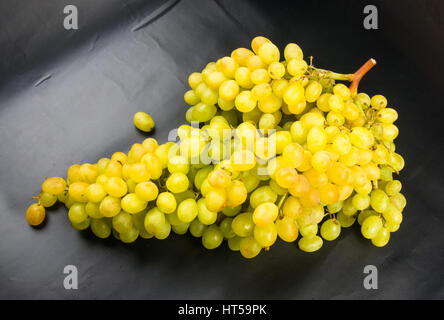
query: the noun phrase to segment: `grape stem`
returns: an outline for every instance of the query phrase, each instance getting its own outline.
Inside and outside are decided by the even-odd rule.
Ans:
[[[283,213],[281,209],[282,205],[283,205],[284,201],[286,198],[288,194],[288,190],[281,198],[278,205],[279,216],[282,218],[283,217]]]
[[[317,72],[319,77],[326,78],[342,81],[347,81],[351,82],[350,89],[352,95],[356,95],[358,87],[360,81],[363,77],[370,69],[376,65],[376,59],[370,58],[367,62],[358,69],[355,73],[351,74],[344,74],[338,73],[328,70],[316,68],[311,65],[308,67],[313,69]]]
[[[357,93],[358,87],[360,81],[367,72],[376,65],[376,60],[372,58],[371,58],[354,73],[351,81],[350,90],[352,95],[354,95]]]

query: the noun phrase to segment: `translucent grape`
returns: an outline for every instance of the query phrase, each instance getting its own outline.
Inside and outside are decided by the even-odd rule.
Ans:
[[[46,207],[50,207],[54,205],[58,199],[56,195],[50,194],[45,192],[41,192],[39,196],[39,201],[40,205],[46,208]]]
[[[95,235],[100,238],[104,239],[109,237],[111,234],[111,225],[109,221],[110,220],[102,219],[91,219],[91,221],[90,226],[93,233]]]
[[[287,242],[295,242],[298,236],[298,227],[294,219],[291,218],[286,216],[282,219],[278,219],[276,222],[276,228],[278,236],[283,240]]]
[[[340,235],[341,227],[340,223],[335,219],[327,219],[322,225],[320,231],[321,237],[328,241],[332,241],[334,240]]]
[[[59,177],[50,177],[52,178],[48,178],[43,182],[42,187],[42,191],[51,195],[57,195],[65,191],[66,187],[66,183],[64,179]]]
[[[264,226],[260,226],[256,225],[254,229],[254,239],[263,247],[268,247],[274,244],[277,238],[277,232],[275,224],[271,223],[269,224]]]
[[[28,208],[26,212],[26,219],[29,224],[33,226],[37,226],[41,224],[44,220],[46,215],[45,213],[45,209],[42,205],[38,204],[33,204],[28,207]]]
[[[373,215],[369,215],[362,223],[361,228],[361,232],[364,237],[368,239],[372,239],[376,237],[383,226],[382,222],[379,216]]]
[[[158,195],[156,202],[157,207],[163,212],[167,214],[171,213],[175,211],[177,206],[176,200],[173,194],[169,192],[163,192]]]
[[[249,259],[256,257],[260,252],[262,250],[262,246],[251,236],[244,238],[241,239],[240,244],[240,252],[243,257]]]
[[[194,220],[194,219],[198,214],[198,207],[196,201],[193,199],[186,199],[179,204],[177,210],[177,215],[178,217],[182,222],[189,223]]]
[[[315,235],[311,237],[303,237],[298,241],[298,245],[301,250],[305,252],[314,252],[318,250],[322,247],[323,243],[323,239],[316,235]]]
[[[189,185],[189,181],[187,176],[186,175],[182,173],[174,172],[168,177],[166,181],[166,185],[168,190],[174,193],[179,193],[183,192],[188,189]]]
[[[68,214],[69,220],[73,223],[80,223],[89,217],[85,210],[85,205],[81,203],[74,203],[69,210]]]
[[[204,231],[202,235],[202,243],[205,248],[210,250],[219,247],[223,240],[223,235],[218,226],[214,225],[212,225],[207,228]]]
[[[144,112],[136,112],[134,116],[133,120],[136,127],[140,130],[146,132],[151,132],[154,127],[154,122],[151,116]]]

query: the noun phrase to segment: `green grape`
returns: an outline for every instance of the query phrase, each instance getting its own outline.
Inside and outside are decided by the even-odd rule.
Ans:
[[[307,137],[307,144],[308,150],[312,152],[312,153],[325,149],[325,148],[327,144],[327,136],[325,130],[321,127],[314,127],[309,130]]]
[[[363,93],[358,93],[355,97],[355,101],[357,105],[363,109],[363,110],[368,108],[371,104],[371,99],[367,94]]]
[[[122,211],[120,213],[112,218],[112,225],[115,230],[120,234],[128,232],[132,227],[133,229],[133,220],[130,214],[126,212]]]
[[[98,219],[103,218],[103,216],[100,212],[99,207],[99,203],[89,202],[85,205],[85,210],[89,217],[96,219]]]
[[[179,225],[172,225],[171,227],[174,233],[179,234],[177,235],[182,235],[186,233],[187,232],[190,225],[189,223],[183,223]]]
[[[121,208],[121,202],[119,198],[112,197],[110,196],[106,196],[102,201],[99,206],[99,210],[103,217],[112,217],[116,215],[120,212]]]
[[[259,178],[254,174],[251,173],[247,171],[248,172],[242,172],[240,176],[239,180],[242,181],[248,193],[249,193],[256,189],[258,186],[260,182]]]
[[[386,166],[383,166],[380,170],[380,179],[383,181],[389,181],[393,180],[392,175],[393,171],[390,167]]]
[[[154,235],[158,240],[162,240],[166,239],[169,235],[171,231],[171,224],[166,221]]]
[[[217,213],[212,211],[208,210],[205,204],[205,200],[206,199],[202,198],[197,201],[198,213],[198,219],[201,223],[206,225],[210,225],[215,223],[217,218]]]
[[[65,199],[65,204],[66,208],[68,208],[69,209],[76,201],[72,198],[68,196],[66,200]]]
[[[359,225],[363,225],[362,224],[366,218],[373,215],[377,216],[379,214],[375,211],[371,210],[365,210],[361,212],[360,212],[357,219],[359,224]]]
[[[186,111],[186,112],[185,116],[186,120],[188,123],[192,123],[194,120],[195,122],[195,120],[192,115],[193,113],[194,106],[190,108]]]
[[[354,198],[348,198],[344,201],[342,210],[344,214],[348,216],[352,216],[357,212],[357,208],[353,205],[353,201],[351,200]]]
[[[165,215],[166,220],[173,226],[183,224],[184,222],[180,220],[178,216],[177,215],[177,210],[173,212],[173,213]]]
[[[396,153],[390,153],[389,162],[389,163],[394,170],[398,172],[402,170],[404,168],[405,162],[402,156]]]
[[[87,194],[87,188],[90,185],[84,182],[73,182],[69,187],[68,191],[71,198],[78,202],[86,202],[88,201]]]
[[[296,222],[293,218],[287,217],[283,217],[285,218],[279,219],[277,220],[275,224],[278,236],[283,240],[287,242],[294,242],[297,238],[299,234],[299,230]]]
[[[224,117],[229,125],[233,127],[236,127],[238,124],[239,120],[237,111],[233,109],[234,110],[225,110],[221,112],[220,111],[220,115]],[[234,107],[234,102],[233,105]]]
[[[267,202],[272,202],[272,203],[276,202],[278,196],[276,192],[269,186],[263,186],[258,188],[254,191],[253,192],[250,197],[250,204],[252,208],[256,208],[257,207],[261,204]]]
[[[376,189],[371,192],[370,198],[370,202],[371,206],[376,212],[380,213],[384,212],[387,208],[390,202],[389,198],[385,192],[379,189]]]
[[[382,227],[376,236],[377,237],[372,238],[371,240],[372,244],[376,246],[377,247],[382,247],[386,245],[389,242],[390,238],[390,231],[386,228]]]
[[[389,224],[391,223],[386,222],[386,224],[385,224],[387,228],[390,232],[395,232],[399,230],[400,226],[398,223],[398,225],[394,224]]]
[[[137,240],[137,239],[139,235],[139,231],[137,228],[133,227],[132,227],[124,233],[119,233],[119,237],[122,242],[127,243],[131,243]]]
[[[145,230],[144,221],[146,216],[146,212],[144,211],[141,212],[137,214],[133,215],[132,215],[134,227],[139,231],[139,236],[144,239],[149,239],[153,237],[153,234],[152,234]]]
[[[341,226],[339,222],[337,220],[333,219],[329,219],[325,221],[324,222],[320,229],[320,233],[322,237],[323,238],[328,241],[332,241],[336,239],[340,234],[341,230]]]
[[[210,120],[216,113],[217,112],[217,108],[213,104],[209,104],[202,102],[201,102],[192,107],[191,116],[193,120],[201,122],[205,122]],[[210,100],[214,97],[208,97]],[[216,97],[216,102],[213,103],[217,103],[217,99]],[[204,98],[202,98],[203,102]],[[205,99],[207,98],[206,96]]]
[[[287,61],[294,59],[302,60],[303,58],[303,53],[302,49],[296,44],[294,43],[291,43],[287,44],[284,50],[284,56]]]
[[[190,232],[192,235],[193,236],[197,238],[202,236],[207,226],[203,224],[197,219],[196,219],[192,221],[189,227]]]
[[[189,182],[188,178],[185,174],[176,172],[171,174],[168,178],[166,182],[167,189],[170,191],[174,193],[179,193],[183,192],[187,190],[189,186]]]
[[[346,228],[347,228],[353,225],[356,220],[357,219],[353,216],[349,216],[345,215],[341,210],[337,215],[336,217],[338,222],[340,223],[341,227]]]
[[[58,194],[57,197],[57,198],[60,202],[65,203],[69,197],[68,190],[67,190],[63,191],[64,192]]]
[[[252,214],[253,213],[247,212],[246,213],[242,213],[238,215],[233,219],[232,224],[232,229],[235,234],[241,237],[247,237],[253,234],[254,226],[255,226],[253,221]]]
[[[237,236],[233,236],[235,237],[230,238],[227,240],[228,244],[230,250],[235,251],[239,251],[240,249],[240,243],[242,238]]]
[[[147,206],[147,202],[141,199],[134,193],[129,193],[123,197],[121,201],[121,208],[125,211],[132,214],[138,213],[145,209]]]
[[[232,229],[232,224],[233,218],[228,218],[223,219],[220,224],[219,227],[225,239],[229,239],[235,237],[236,235]]]
[[[390,203],[387,207],[387,209],[383,212],[383,216],[386,221],[391,224],[398,225],[400,225],[403,219],[403,216],[401,210],[400,210],[394,205]]]
[[[92,219],[88,218],[83,221],[79,223],[73,223],[71,222],[72,227],[75,229],[80,231],[85,230],[90,226],[91,220]]]
[[[177,215],[178,217],[182,222],[189,223],[194,220],[194,219],[198,214],[198,206],[195,200],[193,199],[186,199],[180,203],[177,209]]]
[[[85,210],[85,205],[82,203],[74,203],[69,210],[68,215],[70,221],[75,224],[78,224],[82,222],[88,218],[88,215]]]
[[[303,237],[298,241],[298,245],[301,250],[305,252],[313,252],[318,250],[322,247],[323,243],[323,242],[322,238],[316,235],[315,235],[311,237]]]
[[[245,258],[250,259],[255,257],[259,254],[262,249],[262,246],[251,236],[240,239],[240,247],[239,248],[241,255]]]
[[[93,233],[98,237],[103,239],[108,238],[111,234],[111,225],[108,219],[91,219],[91,221],[90,226]]]
[[[278,195],[282,196],[282,195],[286,194],[287,190],[288,189],[283,188],[280,186],[278,184],[275,180],[271,179],[270,180],[269,185],[272,190]]]
[[[181,193],[177,193],[173,194],[176,200],[176,203],[179,203],[186,199],[196,198],[195,197],[195,195],[193,191],[189,189]]]
[[[242,210],[242,206],[231,207],[227,206],[222,211],[222,213],[226,216],[231,217],[235,216]]]
[[[267,133],[269,129],[274,129],[277,125],[275,117],[272,114],[268,113],[263,113],[261,117],[258,124],[259,128],[259,129],[264,130],[265,133]]]
[[[403,194],[399,193],[396,194],[390,197],[390,201],[394,206],[400,210],[402,210],[405,208],[406,204],[406,199]]]
[[[366,218],[363,222],[361,226],[361,232],[364,237],[368,239],[371,239],[376,237],[383,226],[382,222],[380,217],[375,215],[370,215],[370,216]]]
[[[105,190],[110,196],[118,198],[119,197],[123,197],[127,192],[127,185],[125,181],[122,178],[118,177],[109,177],[105,185]]]
[[[156,202],[157,207],[163,212],[167,214],[171,213],[175,211],[177,206],[176,199],[172,193],[168,192],[163,192],[158,195]]]
[[[207,228],[204,231],[202,235],[202,243],[205,248],[210,250],[219,247],[223,240],[223,235],[220,229],[220,228],[215,225],[212,225]]]
[[[190,86],[192,89],[196,89],[199,84],[203,82],[201,73],[195,72],[193,73],[191,73],[188,78],[188,82]]]
[[[96,183],[92,183],[94,184],[89,185],[87,189],[87,197],[89,201],[95,202],[99,202],[103,200],[107,194],[104,187],[100,184]]]
[[[188,159],[182,156],[174,156],[168,160],[168,171],[171,173],[177,172],[181,173],[186,174],[189,172],[190,168],[188,161]]]
[[[318,225],[316,224],[309,224],[307,225],[303,225],[299,227],[299,231],[302,237],[308,238],[316,236],[316,235],[318,231]]]
[[[57,195],[53,195],[45,192],[41,192],[39,196],[39,203],[44,207],[49,207],[53,206],[56,202],[58,198]]]
[[[358,210],[363,210],[367,209],[370,205],[370,196],[366,195],[359,194],[355,194],[352,199],[352,203],[354,207]]]
[[[150,209],[147,213],[144,220],[144,224],[146,231],[154,235],[161,231],[164,226],[167,222],[165,218],[165,214],[156,207],[155,207],[151,209]]]
[[[385,191],[388,196],[393,196],[401,191],[402,185],[400,181],[398,180],[391,180],[393,181],[389,181],[385,186]]]
[[[277,238],[277,231],[276,227],[274,223],[272,223],[265,226],[260,226],[256,225],[254,228],[254,239],[263,247],[269,247],[274,244]]]
[[[43,182],[42,187],[42,191],[51,195],[57,195],[65,191],[66,187],[66,182],[63,178],[59,177],[50,177],[52,178],[48,178]],[[69,173],[70,173],[68,170],[68,177],[70,176]],[[72,181],[72,177],[70,180]]]
[[[376,95],[371,98],[371,106],[375,109],[379,110],[385,108],[387,105],[387,100],[384,96],[380,95]]]
[[[94,165],[87,163],[80,165],[80,173],[82,177],[82,180],[88,183],[94,183],[99,173],[98,172],[98,168]]]
[[[184,95],[184,99],[186,103],[193,106],[198,103],[200,102],[200,98],[196,93],[194,90],[188,90]]]
[[[134,116],[133,120],[136,127],[140,130],[146,132],[151,132],[154,127],[154,122],[151,116],[144,112],[136,112]]]
[[[337,213],[342,209],[343,205],[344,202],[342,200],[335,203],[327,205],[328,212],[332,214]]]
[[[149,202],[157,198],[158,194],[159,191],[157,185],[150,181],[146,181],[148,182],[144,182],[138,183],[135,187],[134,192],[141,200]]]

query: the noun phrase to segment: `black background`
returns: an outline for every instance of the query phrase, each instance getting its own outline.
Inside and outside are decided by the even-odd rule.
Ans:
[[[365,30],[362,24],[365,1],[251,1],[223,0],[170,1],[112,0],[30,1],[0,0],[0,298],[5,299],[263,299],[444,299],[444,219],[442,204],[444,191],[442,163],[443,53],[443,6],[441,1],[372,1],[379,8],[379,30]],[[128,151],[131,144],[143,140],[146,136],[135,129],[131,120],[135,111],[148,111],[156,121],[157,129],[152,136],[164,142],[169,131],[184,122],[186,107],[183,98],[189,73],[201,70],[205,64],[230,53],[236,47],[247,47],[255,35],[267,36],[282,49],[287,42],[297,42],[308,56],[314,56],[315,66],[351,73],[371,56],[379,63],[361,82],[360,89],[370,94],[384,94],[399,113],[397,149],[406,159],[406,167],[400,176],[408,202],[401,227],[385,248],[376,248],[360,236],[357,226],[343,231],[338,241],[325,244],[320,251],[310,254],[299,251],[296,244],[277,243],[271,250],[250,261],[228,250],[226,245],[213,251],[204,250],[197,238],[173,235],[164,241],[140,239],[129,246],[111,239],[99,240],[88,231],[79,232],[71,228],[63,206],[48,210],[47,220],[43,228],[31,229],[23,218],[31,196],[36,195],[45,176],[65,176],[67,167],[74,163],[94,162],[117,151]],[[63,29],[63,6],[73,4],[79,8],[79,31]],[[363,288],[363,267],[370,264],[377,266],[379,271],[379,289],[368,291]],[[63,289],[63,267],[74,264],[79,270],[79,290]]]

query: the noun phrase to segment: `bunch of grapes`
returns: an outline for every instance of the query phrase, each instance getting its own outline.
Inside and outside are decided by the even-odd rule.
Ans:
[[[319,250],[324,242],[337,239],[343,229],[358,223],[363,236],[379,247],[387,245],[391,233],[397,231],[402,221],[406,199],[401,193],[401,182],[392,177],[404,168],[404,160],[395,150],[394,140],[398,134],[398,128],[393,124],[399,116],[382,95],[371,96],[357,92],[359,80],[376,63],[372,58],[354,74],[341,74],[317,68],[305,61],[300,47],[292,42],[286,46],[282,57],[278,48],[265,37],[255,37],[251,44],[252,50],[238,47],[231,55],[210,63],[200,72],[192,73],[187,80],[191,88],[183,97],[190,106],[185,116],[188,122],[177,129],[178,141],[170,141],[160,145],[153,137],[133,145],[128,153],[118,152],[93,164],[74,164],[68,169],[67,178],[51,177],[43,183],[38,204],[32,204],[27,211],[27,220],[32,225],[39,225],[45,218],[45,209],[59,200],[69,209],[68,218],[74,228],[80,230],[90,228],[97,237],[106,238],[111,235],[125,243],[131,243],[139,237],[165,239],[172,231],[177,234],[190,234],[201,239],[205,249],[216,249],[226,240],[230,249],[250,259],[271,247],[279,238],[287,242],[297,242],[300,249],[307,252]],[[139,114],[135,122],[144,126],[144,131],[150,131],[154,125],[150,117]],[[343,81],[351,81],[350,87],[344,85]]]

